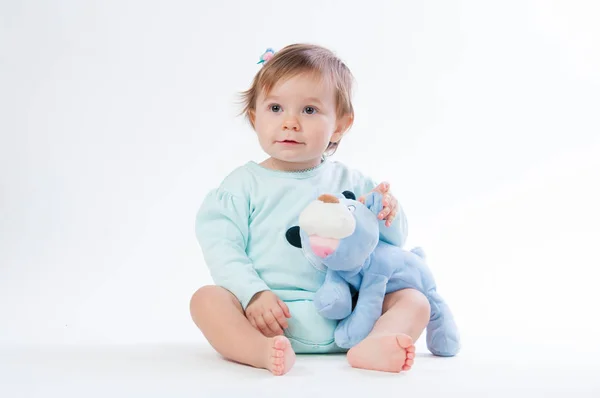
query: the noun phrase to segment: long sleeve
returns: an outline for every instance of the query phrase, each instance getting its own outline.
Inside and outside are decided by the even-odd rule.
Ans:
[[[205,199],[197,214],[195,229],[197,239],[201,247],[204,258],[215,284],[228,290],[236,296],[245,310],[250,300],[256,293],[269,289],[266,283],[259,277],[246,253],[248,238],[249,205],[247,201],[232,194],[222,189],[217,189],[210,192]]]
[[[393,221],[391,226],[387,227],[384,220],[379,220],[380,240],[399,247],[403,247],[407,237],[408,231],[407,218],[400,204],[398,202],[397,213]],[[361,185],[357,190],[357,196],[365,195],[372,191],[377,185],[373,180],[365,176]]]

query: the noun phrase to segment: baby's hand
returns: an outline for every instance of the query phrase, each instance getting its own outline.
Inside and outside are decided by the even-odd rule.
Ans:
[[[265,337],[273,337],[279,335],[283,335],[283,330],[289,326],[286,318],[292,317],[286,304],[271,291],[263,291],[256,294],[251,300],[246,309],[245,315],[253,327],[260,331]]]
[[[389,192],[390,184],[386,182],[381,182],[378,186],[374,188],[371,192],[377,192],[381,193],[383,197],[382,201],[383,207],[382,211],[378,214],[378,218],[382,220],[386,220],[385,226],[390,227],[394,219],[397,214],[397,207],[398,203],[395,197]],[[365,196],[361,196],[358,200],[364,204],[365,202]]]

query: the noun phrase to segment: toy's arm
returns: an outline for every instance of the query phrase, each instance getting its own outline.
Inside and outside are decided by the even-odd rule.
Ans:
[[[397,206],[397,212],[396,216],[389,227],[385,225],[385,220],[379,220],[380,240],[385,242],[399,247],[403,247],[407,237],[408,231],[407,219],[403,210],[399,204]]]
[[[407,218],[399,202],[396,208],[396,215],[392,223],[389,227],[385,225],[386,221],[384,220],[378,220],[379,222],[380,240],[398,247],[403,247],[407,237],[408,231]],[[372,208],[368,205],[375,214],[378,214],[383,209],[382,198],[381,194],[373,190],[376,186],[375,182],[370,179],[366,179],[362,188],[359,192],[365,196],[366,201],[370,201]]]
[[[324,283],[316,293],[314,302],[318,312],[323,317],[336,320],[346,318],[352,311],[352,299],[349,284],[340,276],[338,272],[328,269]]]
[[[363,278],[359,292],[358,300],[355,309],[349,317],[340,322],[335,333],[335,340],[337,345],[342,348],[350,348],[362,341],[371,331],[376,322],[381,315],[383,303],[386,292],[388,277],[383,275],[366,273]]]

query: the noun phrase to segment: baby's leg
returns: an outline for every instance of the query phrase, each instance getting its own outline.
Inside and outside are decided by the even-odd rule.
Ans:
[[[415,350],[414,344],[423,332],[430,319],[430,306],[426,297],[418,291],[413,289],[404,289],[386,295],[383,306],[383,314],[378,320],[370,334],[361,342],[348,352],[348,360],[351,366],[366,369],[393,372],[397,372],[409,370],[414,362]]]
[[[190,304],[190,311],[193,320],[216,351],[229,360],[256,367],[267,369],[276,375],[282,375],[289,371],[295,361],[295,354],[291,347],[289,340],[285,336],[266,337],[249,323],[239,302],[235,296],[225,289],[215,286],[205,286],[197,291],[192,297]]]

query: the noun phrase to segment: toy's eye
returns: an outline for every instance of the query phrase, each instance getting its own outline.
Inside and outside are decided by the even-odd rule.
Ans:
[[[348,208],[351,213],[353,213],[355,211],[356,207],[353,205],[349,205]]]

